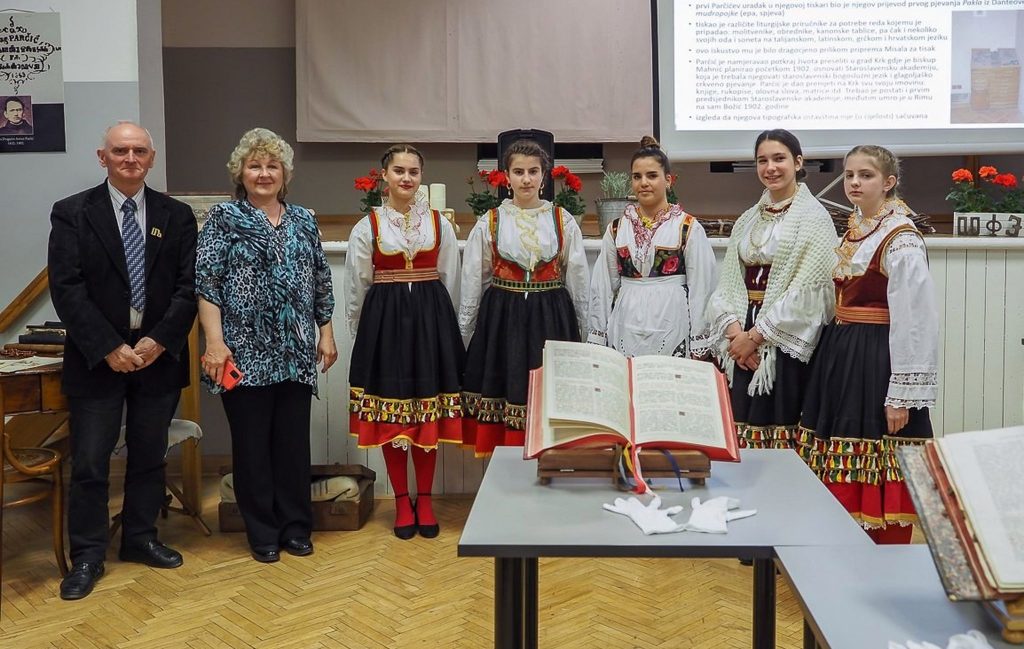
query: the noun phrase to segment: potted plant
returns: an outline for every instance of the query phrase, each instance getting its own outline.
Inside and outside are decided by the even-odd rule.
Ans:
[[[602,236],[611,222],[622,215],[627,205],[636,200],[629,197],[631,186],[629,174],[622,172],[606,172],[600,184],[604,197],[596,200],[596,209]]]
[[[983,229],[991,236],[1004,233],[1008,236],[1018,236],[1020,229],[1020,216],[1024,209],[1024,190],[1019,188],[1017,177],[1012,173],[1000,173],[994,166],[981,166],[977,172],[978,182],[971,170],[964,168],[956,169],[952,174],[953,187],[945,199],[954,203],[954,235],[979,235]]]
[[[477,177],[471,176],[467,178],[467,182],[470,186],[470,192],[466,200],[474,214],[478,218],[485,214],[490,210],[499,206],[501,202],[496,193],[491,191],[509,183],[505,172],[498,170],[480,170],[477,175],[484,182],[483,191],[477,192],[475,184]]]
[[[569,212],[575,219],[577,223],[581,228],[585,210],[585,204],[580,193],[583,187],[581,179],[565,166],[556,166],[551,171],[552,179],[561,181],[561,187],[555,196],[553,203]]]

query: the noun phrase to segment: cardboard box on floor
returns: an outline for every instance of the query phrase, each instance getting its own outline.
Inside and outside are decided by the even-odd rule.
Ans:
[[[332,464],[330,465],[311,465],[311,476],[314,480],[336,476],[349,476],[355,479],[359,486],[359,495],[357,500],[337,500],[313,503],[313,531],[352,531],[360,529],[369,517],[374,507],[374,492],[373,488],[376,475],[374,471],[362,465],[354,464]],[[245,528],[237,503],[221,502],[219,506],[219,531],[224,532],[242,532]],[[224,475],[230,472],[230,467],[222,467],[220,474]]]

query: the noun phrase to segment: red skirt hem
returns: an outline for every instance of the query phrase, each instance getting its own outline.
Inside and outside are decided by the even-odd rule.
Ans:
[[[459,418],[442,418],[436,421],[413,424],[402,424],[371,422],[360,419],[356,413],[350,413],[350,434],[356,437],[359,448],[374,448],[398,440],[407,440],[410,444],[423,448],[436,448],[439,443],[463,443],[463,420]]]
[[[480,422],[473,418],[463,419],[462,440],[463,446],[473,448],[476,457],[486,457],[491,455],[497,446],[523,446],[525,442],[525,430],[508,428],[503,423],[490,423]]]
[[[847,483],[825,483],[828,489],[851,515],[867,530],[882,529],[892,526],[909,526],[917,521],[917,515],[905,483],[901,481],[886,481],[878,485],[855,482]]]

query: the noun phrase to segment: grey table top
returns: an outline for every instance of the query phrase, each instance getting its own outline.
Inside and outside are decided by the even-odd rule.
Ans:
[[[550,485],[541,486],[536,475],[536,461],[523,461],[521,448],[498,447],[492,457],[459,541],[459,556],[522,557],[736,557],[772,558],[774,547],[798,545],[871,545],[870,539],[792,450],[743,450],[740,463],[714,462],[706,486],[688,485],[685,493],[680,493],[674,481],[657,480],[664,507],[682,503],[686,509],[675,517],[683,523],[689,515],[691,497],[731,496],[740,500],[742,509],[758,509],[756,516],[731,522],[727,535],[686,532],[645,536],[627,517],[602,510],[602,504],[631,494],[618,491],[605,479],[555,478]]]
[[[802,548],[794,547],[778,548],[777,555],[783,572],[793,585],[809,624],[818,631],[830,649],[886,649],[890,640],[905,644],[907,640],[930,642],[944,648],[951,636],[974,628],[984,633],[992,647],[1009,648],[1000,638],[1000,628],[978,602],[952,602],[947,599],[929,551],[926,545],[892,546],[869,545],[843,548],[813,547]]]

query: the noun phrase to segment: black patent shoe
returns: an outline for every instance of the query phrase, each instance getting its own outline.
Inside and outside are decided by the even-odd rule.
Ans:
[[[435,538],[439,535],[440,528],[438,524],[423,525],[418,522],[418,515],[414,504],[414,513],[417,517],[417,529],[420,536],[430,539]],[[433,495],[429,493],[418,494],[421,496],[431,497]]]
[[[261,546],[260,548],[251,548],[251,555],[254,560],[264,563],[273,563],[279,561],[280,557],[280,553],[278,548],[273,546]]]
[[[183,564],[183,558],[180,553],[157,540],[153,539],[140,546],[128,545],[122,545],[118,555],[121,561],[141,563],[151,567],[166,569],[177,568]]]
[[[282,548],[290,554],[294,556],[306,556],[310,555],[315,551],[311,540],[307,537],[293,537],[282,542]]]
[[[103,562],[83,562],[74,565],[71,570],[62,580],[60,586],[60,597],[64,600],[77,600],[88,596],[92,591],[96,583],[105,572]]]
[[[417,529],[414,518],[414,523],[409,525],[395,526],[393,529],[395,536],[402,540],[409,540],[415,536]],[[395,494],[396,504],[397,509],[397,500],[400,498],[409,498],[408,492],[403,494]],[[415,517],[415,509],[414,511],[414,515]]]

